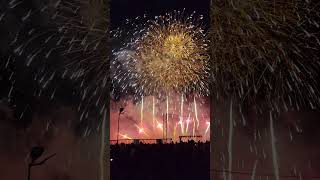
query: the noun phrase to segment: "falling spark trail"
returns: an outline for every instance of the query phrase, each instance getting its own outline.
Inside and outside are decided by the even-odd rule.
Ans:
[[[223,175],[222,175],[224,180],[227,180],[226,173],[226,171],[224,167],[223,169]]]
[[[189,126],[190,120],[190,113],[189,116],[187,120],[186,121],[186,125],[187,123],[186,127],[186,131],[185,131],[187,135]]]
[[[104,110],[102,122],[101,131],[101,139],[100,160],[100,177],[101,179],[99,180],[103,180],[105,179],[104,175],[105,161],[104,159],[105,155],[106,140],[105,139],[106,131],[105,133],[106,129],[106,126],[105,128],[106,124],[107,110]]]
[[[167,130],[169,127],[169,95],[167,95],[166,108],[166,137],[167,135]]]
[[[272,153],[272,157],[273,161],[274,171],[276,178],[276,180],[280,180],[279,173],[279,169],[277,156],[276,149],[275,141],[274,128],[273,120],[271,110],[270,112],[270,131],[271,139]]]
[[[183,136],[184,134],[183,119],[183,106],[184,102],[183,93],[181,96],[181,103],[180,118],[180,123],[179,121],[181,128],[181,132]]]
[[[195,120],[193,117],[193,128],[192,135],[194,138],[195,134],[196,122],[197,120],[197,127],[199,125],[197,113],[197,106],[195,96],[194,99],[194,109],[196,121]]]
[[[13,89],[13,85],[12,85],[9,91],[8,96],[9,102],[11,100],[11,96]]]
[[[152,117],[153,123],[153,129],[155,129],[155,99],[153,96],[153,100],[152,103],[153,101],[152,109],[153,119]]]
[[[187,123],[186,128],[186,133],[188,133],[189,124],[190,120],[189,119],[185,122]]]
[[[194,98],[194,105],[195,111],[195,115],[197,122],[197,130],[199,127],[200,123],[198,117],[197,105],[195,97]]]
[[[210,127],[210,122],[206,122],[207,126],[204,137],[205,138],[207,134]]]
[[[257,159],[254,164],[254,166],[252,172],[251,180],[254,180],[255,178],[256,173],[256,169],[258,161]]]
[[[228,153],[228,161],[229,159],[228,166],[228,180],[232,180],[232,151],[233,135],[233,119],[232,115],[233,111],[232,109],[233,103],[231,98],[230,108],[229,121],[229,132]]]
[[[144,97],[142,97],[141,108],[141,126],[143,126],[143,117],[144,103]]]
[[[196,123],[194,117],[193,120],[193,134],[192,132],[193,135],[191,136],[195,137],[195,131]]]

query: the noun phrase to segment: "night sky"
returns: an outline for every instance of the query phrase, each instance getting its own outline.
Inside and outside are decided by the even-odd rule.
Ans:
[[[151,17],[164,14],[168,12],[172,12],[174,10],[181,10],[185,9],[187,13],[191,13],[195,11],[199,14],[204,14],[205,22],[209,22],[209,1],[207,0],[191,1],[193,0],[148,0],[138,0],[134,1],[126,0],[120,0],[116,1],[111,1],[111,27],[117,27],[123,23],[126,18],[130,19],[135,18],[138,16],[142,16],[145,14]]]

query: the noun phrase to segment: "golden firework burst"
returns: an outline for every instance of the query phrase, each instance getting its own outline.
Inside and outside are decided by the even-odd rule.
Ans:
[[[164,16],[160,16],[150,24],[145,33],[139,41],[136,53],[136,58],[137,62],[135,66],[136,70],[139,75],[140,79],[139,81],[145,92],[148,93],[175,91],[182,92],[182,91],[199,90],[204,89],[204,82],[207,78],[208,72],[208,63],[209,57],[207,51],[207,40],[203,28],[197,25],[190,17],[185,19],[181,18],[174,18],[175,16],[168,14]]]

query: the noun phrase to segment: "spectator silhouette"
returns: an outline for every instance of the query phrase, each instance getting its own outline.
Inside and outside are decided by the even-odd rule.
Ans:
[[[140,142],[139,144],[131,144],[111,145],[111,157],[113,160],[111,163],[111,180],[125,180],[129,179],[134,180],[174,180],[178,179],[191,180],[209,180],[210,176],[210,146],[209,142],[196,142],[193,140],[176,144],[172,143],[166,144],[145,144]]]

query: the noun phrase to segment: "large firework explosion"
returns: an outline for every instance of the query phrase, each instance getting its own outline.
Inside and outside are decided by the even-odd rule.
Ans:
[[[284,1],[252,0],[244,1],[240,0],[226,1],[218,1],[213,1],[211,13],[211,65],[214,71],[212,71],[214,79],[212,84],[214,88],[213,92],[218,96],[238,97],[240,101],[251,104],[261,100],[265,102],[270,106],[279,111],[279,109],[287,110],[291,107],[299,108],[307,106],[314,108],[319,105],[318,75],[319,65],[319,58],[317,54],[320,45],[319,40],[319,3],[314,1],[308,1],[292,0]]]
[[[168,13],[162,16],[157,16],[150,19],[146,16],[142,17],[138,17],[133,20],[127,20],[125,25],[113,31],[113,36],[115,41],[120,41],[120,48],[113,48],[113,53],[114,57],[111,64],[113,88],[113,95],[128,96],[127,98],[120,98],[122,102],[129,98],[128,103],[132,104],[129,109],[135,109],[135,113],[131,112],[126,116],[130,116],[131,121],[123,120],[119,123],[121,127],[126,126],[127,128],[121,128],[120,134],[121,138],[161,138],[165,136],[167,138],[173,138],[176,142],[179,136],[184,135],[194,136],[198,135],[202,136],[201,140],[208,140],[209,135],[208,130],[209,126],[208,111],[197,111],[203,105],[204,95],[209,95],[208,79],[209,81],[209,68],[208,41],[201,23],[203,17],[192,14],[188,16],[182,11],[175,11],[172,13]],[[118,117],[116,108],[114,115],[111,112],[112,125],[118,125],[116,121]],[[114,134],[117,135],[116,128],[111,128],[111,136],[115,138]],[[193,96],[192,101],[188,100],[187,96]],[[208,102],[204,105],[208,106]],[[131,39],[126,41],[124,39]]]
[[[114,51],[115,59],[112,64],[114,84],[121,86],[123,91],[127,91],[127,89],[132,89],[141,96],[152,95],[158,96],[165,95],[170,92],[187,93],[197,92],[203,94],[208,94],[209,67],[208,64],[209,59],[208,52],[208,41],[205,34],[205,31],[201,24],[202,16],[197,17],[194,13],[187,17],[183,12],[175,11],[172,13],[168,13],[162,16],[157,16],[151,19],[147,19],[147,17],[138,17],[133,21],[128,21],[127,24],[133,30],[129,32],[120,28],[115,31],[114,36],[118,39],[123,35],[130,38],[129,42],[123,43],[126,45]]]

